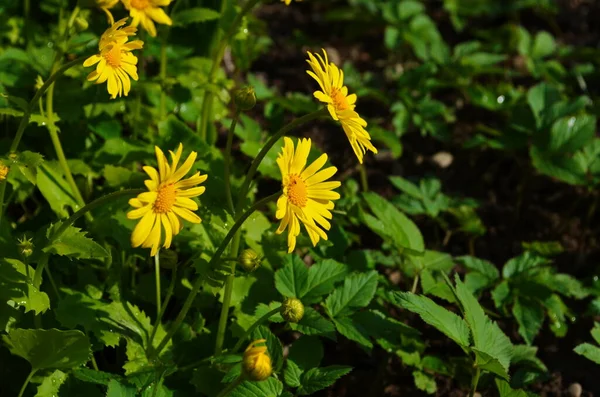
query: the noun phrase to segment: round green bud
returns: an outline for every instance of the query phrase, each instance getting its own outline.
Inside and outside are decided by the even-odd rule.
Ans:
[[[172,250],[165,249],[161,249],[159,252],[160,267],[166,269],[173,269],[177,267],[178,260],[178,256],[176,252]]]
[[[254,89],[250,86],[246,86],[233,91],[233,99],[235,106],[239,109],[244,111],[251,109],[255,106],[256,102],[256,97]]]
[[[303,318],[304,312],[304,306],[300,300],[296,298],[286,298],[282,305],[282,309],[281,313],[283,318],[287,321],[291,323],[297,323]]]
[[[244,249],[240,254],[238,258],[238,262],[245,271],[250,273],[256,270],[260,266],[262,258],[252,249]]]
[[[33,240],[24,236],[20,239],[18,239],[18,246],[20,251],[22,255],[26,258],[32,255],[34,246],[32,241]]]

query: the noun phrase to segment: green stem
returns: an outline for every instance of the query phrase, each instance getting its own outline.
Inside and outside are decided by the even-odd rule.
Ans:
[[[411,291],[413,294],[416,293],[417,288],[418,286],[419,278],[419,274],[417,274],[414,279]]]
[[[25,380],[20,391],[18,395],[18,397],[22,397],[24,392],[30,381],[36,372],[38,370],[32,369],[31,371]]]
[[[472,378],[471,389],[469,395],[469,397],[474,397],[478,384],[481,371],[479,367],[475,367],[475,371],[473,376]]]
[[[235,381],[231,383],[216,396],[219,397],[225,397],[234,389],[240,384],[242,383],[243,379],[240,375]]]
[[[282,307],[281,305],[276,308],[272,310],[265,314],[255,322],[252,326],[248,328],[244,334],[238,341],[231,352],[234,353],[238,351],[246,339],[248,337],[249,337],[256,328],[267,320],[272,316],[280,312]]]
[[[227,276],[225,286],[223,298],[223,302],[220,315],[215,346],[215,355],[219,355],[221,353],[225,337],[230,306],[231,306],[231,300],[235,278],[236,262],[232,262],[231,265],[230,274]],[[233,256],[238,254],[241,237],[241,233],[235,233],[230,249],[230,254]]]
[[[229,130],[228,135],[226,146],[225,158],[224,167],[225,178],[226,196],[229,208],[232,215],[235,216],[235,211],[232,197],[231,184],[231,167],[233,159],[231,155],[234,132],[240,115],[240,111],[236,110]]]
[[[207,83],[207,87],[213,83],[220,66],[229,42],[237,30],[244,16],[261,0],[248,0],[244,5],[230,26],[229,29],[221,41],[219,46],[213,57],[211,69],[208,76]],[[204,93],[201,112],[201,116],[199,134],[202,139],[206,141],[207,128],[209,121],[209,117],[212,107],[213,95],[212,90],[206,89]]]
[[[279,192],[264,198],[257,202],[246,211],[236,222],[229,231],[212,257],[208,265],[208,268],[212,268],[219,260],[229,243],[247,218],[259,208],[267,203],[276,199],[280,196],[280,192]],[[157,356],[162,351],[178,329],[189,311],[198,292],[203,283],[203,279],[200,275],[196,280],[182,308],[166,336],[162,340],[154,352]],[[193,262],[202,253],[198,253],[188,260]]]
[[[162,312],[161,298],[160,275],[160,263],[159,252],[154,256],[155,262],[155,274],[156,294],[157,316],[157,322],[161,320],[158,320]]]
[[[161,43],[160,58],[160,70],[159,74],[161,85],[160,101],[159,114],[159,120],[163,120],[166,116],[166,91],[165,84],[167,73],[167,47],[166,38],[164,38]]]
[[[358,165],[359,169],[361,185],[363,192],[367,192],[369,190],[368,183],[367,173],[366,168],[363,163]]]
[[[173,294],[175,285],[177,272],[176,266],[172,271],[172,275],[168,290],[160,312],[151,332],[150,336],[148,340],[147,353],[152,351],[153,347],[153,341],[157,331],[165,312],[168,305]]]
[[[46,265],[45,270],[54,292],[56,296],[59,301],[61,300],[61,296],[58,289],[51,272],[48,266],[47,267]]]

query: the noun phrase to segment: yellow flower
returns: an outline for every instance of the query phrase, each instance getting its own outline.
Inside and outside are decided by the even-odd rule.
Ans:
[[[119,0],[96,0],[96,4],[101,10],[105,12],[111,25],[114,24],[114,19],[110,11],[109,10],[117,4]]]
[[[160,6],[168,6],[171,2],[171,0],[122,0],[125,7],[130,12],[130,16],[133,18],[132,23],[133,26],[137,26],[141,23],[143,27],[153,38],[157,35],[154,21],[160,24],[172,25],[172,21]]]
[[[365,128],[367,124],[354,109],[357,97],[356,94],[348,95],[348,89],[344,84],[344,74],[335,64],[329,62],[327,54],[323,49],[324,58],[317,54],[308,53],[309,59],[307,60],[312,70],[306,72],[317,81],[322,91],[314,91],[315,98],[322,102],[327,104],[328,111],[333,119],[340,122],[345,133],[360,163],[363,163],[363,157],[367,149],[377,154],[377,150],[372,144],[370,135]]]
[[[254,346],[257,344],[266,342],[266,339],[260,339],[252,342],[247,348],[244,353],[242,363],[242,370],[244,375],[249,379],[255,381],[262,381],[267,379],[271,375],[272,369],[271,360],[267,353],[267,346]]]
[[[9,167],[0,162],[0,181],[1,181],[5,180],[7,176],[9,171]]]
[[[156,255],[161,243],[161,229],[165,231],[163,247],[169,249],[173,236],[178,234],[183,227],[181,218],[193,223],[200,223],[202,219],[193,212],[198,209],[198,205],[190,198],[198,196],[205,192],[205,187],[193,187],[207,180],[207,175],[202,175],[198,172],[186,179],[181,180],[191,169],[197,157],[197,152],[192,152],[181,166],[177,168],[184,147],[180,144],[176,152],[170,151],[172,161],[171,165],[160,148],[155,147],[158,169],[148,166],[143,167],[144,171],[149,175],[150,179],[144,182],[149,191],[142,193],[128,202],[135,209],[127,213],[128,219],[140,219],[131,236],[131,243],[133,247],[151,248],[151,256]]]
[[[144,46],[141,40],[128,41],[129,36],[134,35],[137,30],[135,27],[130,26],[120,29],[125,23],[126,19],[123,19],[110,26],[101,37],[99,43],[99,54],[91,56],[84,62],[83,66],[88,67],[97,64],[96,70],[91,72],[87,77],[87,81],[93,81],[97,84],[101,84],[107,81],[107,89],[112,99],[122,95],[127,96],[131,88],[130,76],[136,81],[138,80],[137,69],[136,65],[138,60],[130,51],[140,49]]]
[[[333,200],[339,199],[341,195],[331,190],[340,186],[340,182],[334,181],[325,182],[337,172],[336,167],[330,167],[320,170],[325,164],[327,160],[327,155],[323,154],[309,166],[305,168],[311,145],[311,139],[300,139],[295,152],[292,140],[286,137],[283,149],[276,160],[282,175],[283,195],[278,199],[277,204],[276,218],[282,220],[276,233],[281,234],[289,225],[288,236],[288,252],[292,253],[296,244],[296,238],[300,232],[300,222],[302,222],[314,247],[321,237],[327,241],[327,236],[324,230],[330,230],[330,224],[328,220],[332,218],[331,211],[334,207]]]
[[[292,0],[280,0],[286,4],[286,6],[289,6],[291,4]],[[295,0],[298,2],[303,1],[301,0]]]

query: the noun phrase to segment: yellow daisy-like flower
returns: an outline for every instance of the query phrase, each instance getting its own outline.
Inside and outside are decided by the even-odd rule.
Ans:
[[[129,11],[132,18],[132,25],[137,26],[141,23],[142,27],[153,37],[156,37],[157,32],[154,22],[167,25],[172,25],[172,21],[168,15],[164,11],[160,6],[168,6],[171,2],[171,0],[121,0],[125,7]]]
[[[267,352],[267,346],[255,346],[258,344],[266,342],[266,339],[260,339],[252,342],[247,348],[244,353],[242,363],[242,370],[244,375],[249,379],[255,381],[262,381],[267,379],[272,373],[272,367],[271,360]]]
[[[292,0],[280,0],[286,4],[286,6],[289,6],[291,4]],[[301,0],[295,0],[298,2],[303,1]]]
[[[345,133],[360,163],[363,163],[363,157],[367,150],[377,153],[377,149],[372,145],[370,135],[365,128],[367,124],[365,120],[361,118],[355,110],[357,95],[353,94],[348,95],[348,89],[344,84],[344,73],[333,63],[329,63],[327,52],[323,49],[324,57],[308,52],[309,59],[307,60],[312,70],[306,72],[317,81],[322,91],[314,91],[315,98],[322,102],[327,104],[328,111],[333,119],[340,122]]]
[[[135,27],[129,26],[121,29],[127,19],[123,19],[110,26],[101,37],[99,43],[99,54],[89,57],[83,64],[84,68],[97,64],[96,70],[92,71],[87,77],[87,81],[93,81],[97,84],[101,84],[107,81],[107,89],[112,99],[122,95],[127,96],[131,88],[131,84],[130,77],[136,81],[138,80],[137,69],[137,63],[138,59],[130,51],[140,49],[144,46],[141,40],[128,41],[129,36],[134,35],[137,30]]]
[[[165,232],[163,247],[169,249],[173,236],[178,234],[183,227],[181,218],[193,223],[201,223],[201,218],[194,213],[199,207],[191,198],[199,196],[205,192],[205,186],[195,186],[207,180],[207,175],[202,175],[198,172],[186,179],[181,180],[191,169],[197,157],[197,153],[193,151],[178,169],[183,147],[181,143],[176,152],[169,151],[172,159],[171,165],[160,148],[155,147],[158,169],[148,166],[142,168],[151,178],[144,183],[149,190],[128,201],[135,209],[127,213],[128,219],[140,219],[131,236],[131,243],[133,247],[151,248],[151,256],[156,256],[161,242],[161,229]]]
[[[323,154],[308,167],[306,165],[311,146],[311,139],[300,139],[295,151],[292,139],[285,137],[284,146],[277,159],[277,163],[280,169],[282,176],[283,195],[278,199],[277,204],[276,218],[282,220],[276,233],[281,234],[288,226],[288,252],[292,253],[296,244],[296,238],[300,232],[300,221],[304,225],[314,247],[321,237],[327,241],[327,236],[324,230],[329,230],[331,225],[327,219],[332,219],[331,211],[334,207],[333,200],[339,199],[340,195],[332,190],[340,186],[341,182],[333,181],[326,181],[336,173],[336,167],[329,167],[321,170],[327,160],[327,155]]]
[[[5,166],[1,161],[0,163],[0,181],[2,181],[6,179],[9,171],[9,167]]]

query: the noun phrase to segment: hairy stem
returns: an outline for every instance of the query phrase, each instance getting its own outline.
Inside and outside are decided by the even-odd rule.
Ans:
[[[252,333],[257,327],[266,321],[272,316],[280,312],[281,312],[282,307],[281,305],[276,308],[272,310],[265,314],[255,322],[252,326],[248,328],[244,334],[238,341],[231,352],[234,353],[238,351],[244,342]]]
[[[162,312],[161,298],[160,275],[160,257],[159,252],[154,256],[155,266],[155,273],[156,295],[157,317],[157,319],[159,319],[160,315]]]

